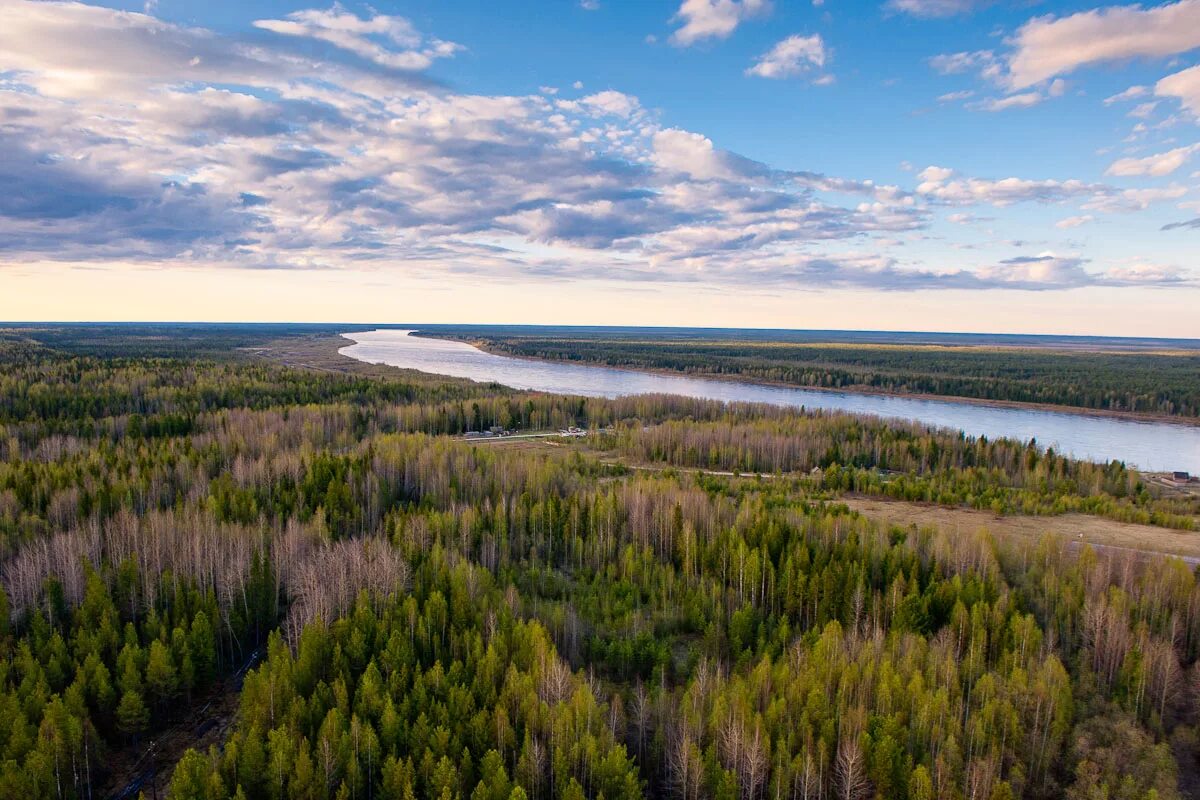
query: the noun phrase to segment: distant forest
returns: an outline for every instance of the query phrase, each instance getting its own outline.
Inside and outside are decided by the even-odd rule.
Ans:
[[[327,331],[229,329],[0,332],[0,798],[170,797],[174,800],[372,800],[376,798],[555,800],[659,798],[742,800],[1010,800],[1016,798],[1171,800],[1200,772],[1200,581],[1184,561],[1046,537],[1033,543],[1000,539],[986,532],[890,526],[850,511],[847,493],[1019,514],[1080,513],[1183,529],[1196,527],[1200,499],[1160,495],[1125,465],[1076,462],[1033,445],[854,416],[656,396],[608,400],[536,394],[345,361],[341,368],[295,369],[272,361],[270,336],[333,351]],[[580,440],[465,441],[459,434],[495,425],[527,432],[577,425],[591,432]]]
[[[615,367],[671,371],[695,375],[722,376],[823,389],[860,390],[1058,405],[1098,410],[1189,417],[1200,417],[1200,350],[1122,350],[1120,343],[1083,341],[1067,346],[904,345],[865,343],[702,340],[695,338],[603,338],[603,333],[574,338],[498,334],[450,329],[436,333],[482,342],[490,350],[519,356],[600,364]]]

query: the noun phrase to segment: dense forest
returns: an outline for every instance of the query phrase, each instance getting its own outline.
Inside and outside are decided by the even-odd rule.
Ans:
[[[1099,410],[1200,417],[1200,351],[1122,351],[1043,347],[1001,347],[948,345],[902,346],[866,342],[838,343],[645,338],[640,340],[603,338],[600,333],[586,338],[550,338],[534,335],[497,335],[474,331],[457,334],[499,352],[525,357],[589,362],[617,367],[673,371],[701,375],[726,376],[815,388],[864,390],[902,394],[919,394],[1069,406]]]
[[[1200,775],[1195,727],[1200,693],[1200,584],[1183,560],[1078,545],[1049,534],[1033,545],[989,535],[890,526],[854,513],[841,501],[848,492],[1046,517],[1069,511],[1180,528],[1196,526],[1198,501],[1159,496],[1125,465],[1078,463],[1032,445],[847,416],[653,396],[610,400],[537,395],[400,371],[322,371],[277,365],[250,331],[166,344],[67,331],[35,339],[18,330],[0,339],[0,718],[0,797],[99,798],[125,790],[175,798],[687,798],[743,800],[909,798],[1170,798],[1188,795]],[[457,435],[492,425],[534,431],[577,425],[594,432],[583,440],[469,442]],[[182,729],[199,746],[173,754],[147,782],[142,755]],[[206,716],[233,692],[228,717]]]

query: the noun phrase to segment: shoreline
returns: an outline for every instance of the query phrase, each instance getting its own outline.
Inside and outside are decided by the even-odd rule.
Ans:
[[[415,332],[409,335],[421,335],[430,338],[464,342],[486,353],[528,361],[589,366],[638,373],[665,376],[696,378],[754,385],[796,389],[842,395],[860,395],[951,403],[961,403],[988,407],[1048,412],[1076,416],[1100,417],[1135,422],[1165,423],[1191,427],[1200,427],[1200,417],[1188,417],[1146,412],[1122,411],[1036,402],[917,393],[902,393],[873,388],[832,388],[790,383],[722,373],[688,372],[659,367],[635,367],[611,365],[593,361],[573,361],[565,359],[550,359],[515,354],[487,346],[487,341],[436,336]]]

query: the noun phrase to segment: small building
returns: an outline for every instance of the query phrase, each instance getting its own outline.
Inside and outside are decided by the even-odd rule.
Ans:
[[[1188,472],[1182,471],[1176,471],[1172,473],[1171,478],[1172,482],[1179,484],[1187,483],[1192,479]]]

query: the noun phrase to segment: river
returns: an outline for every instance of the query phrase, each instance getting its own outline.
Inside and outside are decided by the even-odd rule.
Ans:
[[[845,392],[832,392],[731,381],[658,374],[571,363],[523,359],[488,353],[464,342],[409,335],[412,331],[387,329],[343,335],[356,343],[340,349],[341,354],[364,361],[550,393],[605,397],[655,393],[680,395],[724,401],[747,401],[782,406],[832,410],[917,421],[924,424],[961,430],[972,436],[1005,437],[1024,441],[1035,438],[1040,444],[1081,459],[1102,462],[1119,460],[1145,471],[1185,470],[1200,474],[1200,425],[959,402]]]

